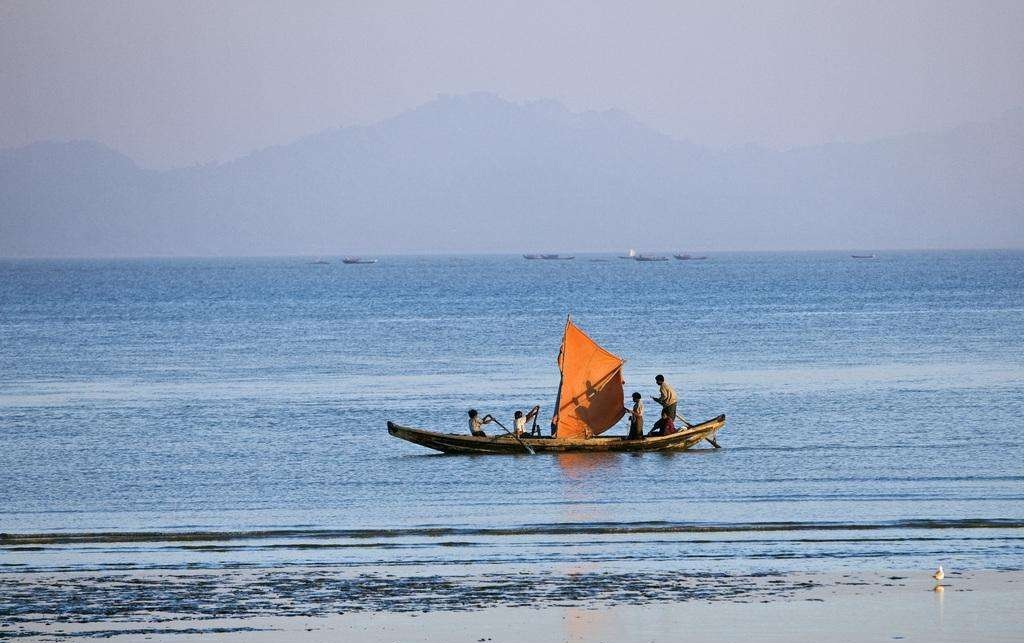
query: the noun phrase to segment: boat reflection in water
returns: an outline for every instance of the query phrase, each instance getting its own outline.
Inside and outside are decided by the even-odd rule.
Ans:
[[[558,466],[567,480],[583,480],[591,477],[592,473],[609,471],[620,467],[622,457],[628,457],[614,452],[590,453],[568,452],[570,453],[559,453],[555,455]]]

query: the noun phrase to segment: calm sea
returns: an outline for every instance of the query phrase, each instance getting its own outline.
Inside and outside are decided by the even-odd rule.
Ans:
[[[0,571],[305,565],[355,569],[502,568],[743,569],[930,568],[937,560],[955,568],[1020,568],[1024,542],[1024,252],[880,252],[874,260],[854,260],[847,253],[715,254],[705,261],[646,263],[581,256],[572,261],[527,261],[518,256],[385,257],[375,265],[316,264],[307,259],[0,261],[0,533]],[[625,359],[628,392],[655,393],[654,374],[664,373],[681,394],[681,410],[690,421],[727,414],[719,451],[704,449],[678,454],[461,457],[437,455],[387,436],[385,421],[462,433],[467,407],[510,419],[514,410],[541,404],[546,426],[559,376],[555,363],[565,316],[568,312],[595,340]]]

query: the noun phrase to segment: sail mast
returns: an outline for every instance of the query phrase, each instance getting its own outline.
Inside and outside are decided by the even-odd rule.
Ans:
[[[561,394],[564,382],[563,359],[565,348],[565,341],[571,319],[571,313],[568,313],[563,332],[563,336],[557,360],[560,373],[560,379],[556,395],[556,399],[550,427],[552,437],[557,433]]]

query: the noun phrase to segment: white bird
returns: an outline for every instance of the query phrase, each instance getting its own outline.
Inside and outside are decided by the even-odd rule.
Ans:
[[[940,581],[944,579],[945,575],[942,566],[940,565],[937,570],[932,576],[935,580]]]

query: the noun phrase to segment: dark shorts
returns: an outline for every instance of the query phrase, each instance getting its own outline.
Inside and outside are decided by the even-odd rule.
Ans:
[[[673,421],[677,414],[677,403],[672,403],[674,404],[664,406],[663,409],[668,411],[670,419],[671,417]]]
[[[477,432],[475,432],[477,431],[471,432],[472,436],[475,437],[486,437],[486,433],[482,431]]]

